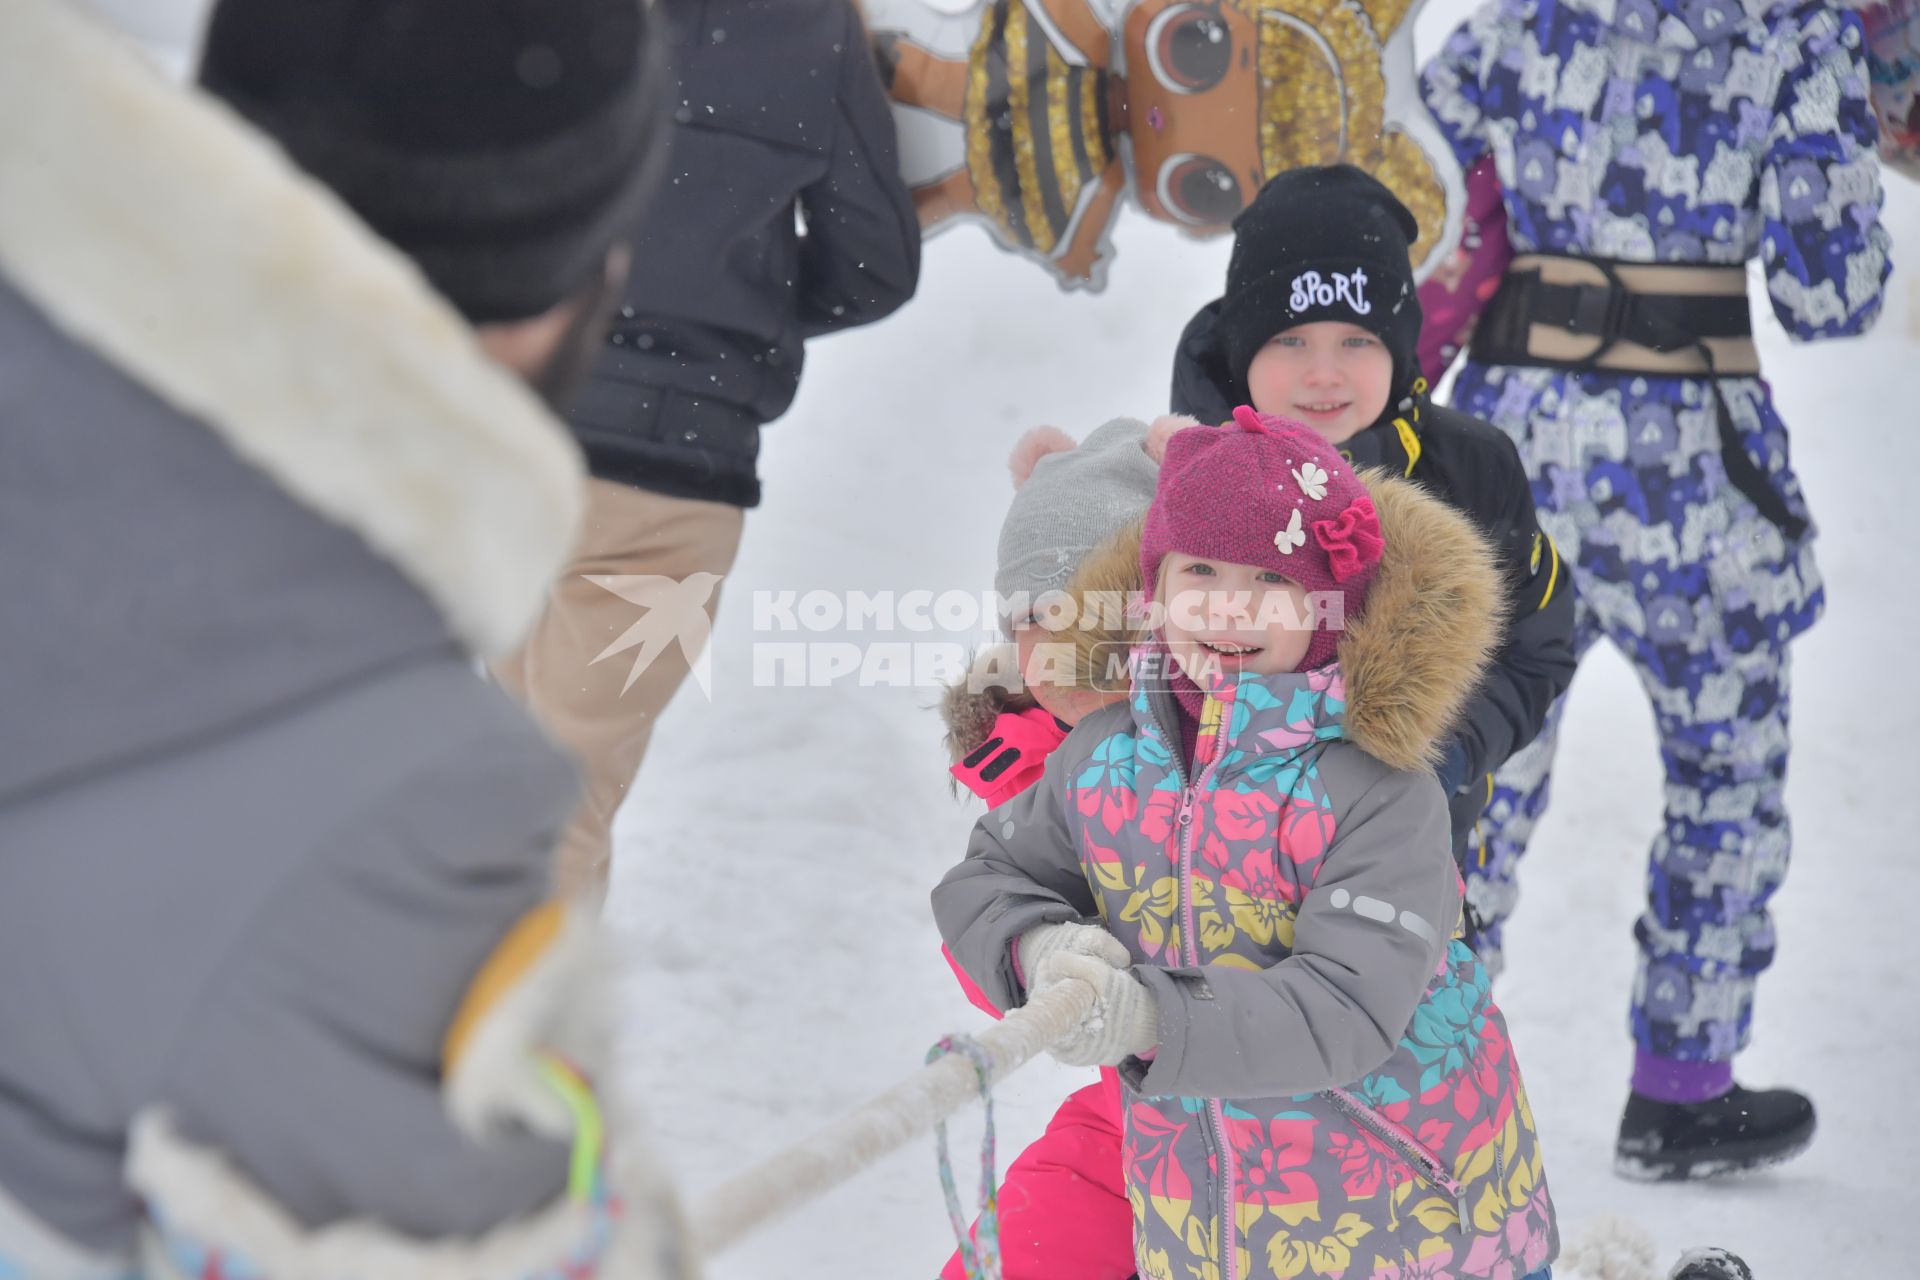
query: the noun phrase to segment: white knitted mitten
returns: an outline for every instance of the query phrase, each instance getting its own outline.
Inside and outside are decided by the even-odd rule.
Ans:
[[[1043,962],[1033,984],[1036,990],[1060,981],[1077,980],[1086,982],[1096,991],[1096,1000],[1086,1019],[1049,1049],[1055,1060],[1069,1066],[1110,1066],[1153,1048],[1159,1041],[1157,1004],[1151,992],[1129,969],[1112,967],[1099,958],[1058,951]]]
[[[1024,983],[1029,991],[1034,989],[1040,967],[1048,957],[1058,953],[1069,953],[1096,958],[1115,968],[1127,968],[1133,961],[1125,946],[1102,926],[1072,922],[1037,925],[1020,936],[1017,945],[1017,952]]]

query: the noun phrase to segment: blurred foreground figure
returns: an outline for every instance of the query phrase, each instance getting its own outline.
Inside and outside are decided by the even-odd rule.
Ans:
[[[616,242],[651,185],[661,80],[643,13],[631,0],[222,6],[213,17],[203,78],[288,154],[203,94],[172,88],[110,35],[50,0],[17,0],[0,48],[0,707],[0,1274],[40,1277],[253,1275],[688,1276],[672,1204],[625,1115],[592,1081],[608,1057],[592,937],[545,897],[551,846],[576,792],[565,761],[473,664],[518,642],[573,541],[583,490],[578,458],[533,388],[556,403],[591,351],[625,259]]]

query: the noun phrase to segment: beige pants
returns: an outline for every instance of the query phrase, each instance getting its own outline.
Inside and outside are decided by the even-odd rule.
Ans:
[[[698,611],[710,622],[718,606],[720,583],[691,579],[696,574],[725,575],[736,557],[743,523],[743,510],[726,504],[673,498],[594,478],[580,545],[521,650],[497,662],[492,670],[502,686],[522,700],[551,736],[576,757],[583,775],[585,794],[554,855],[555,892],[597,900],[604,892],[610,862],[612,821],[644,756],[655,722],[683,681],[705,638]],[[627,642],[621,650],[605,653],[616,642]]]

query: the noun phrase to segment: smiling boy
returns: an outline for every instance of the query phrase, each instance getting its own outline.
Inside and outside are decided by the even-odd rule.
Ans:
[[[1534,738],[1550,705],[1572,677],[1572,598],[1551,542],[1540,531],[1522,461],[1506,436],[1487,423],[1430,402],[1416,357],[1422,317],[1408,254],[1419,230],[1413,215],[1387,187],[1351,165],[1292,169],[1273,178],[1236,222],[1226,290],[1189,322],[1176,354],[1171,408],[1209,422],[1223,422],[1240,403],[1304,423],[1339,450],[1344,460],[1412,479],[1474,520],[1502,558],[1507,585],[1509,626],[1493,664],[1449,741],[1437,772],[1450,797],[1456,853],[1468,873],[1468,902],[1491,888],[1474,875],[1479,858],[1467,840],[1486,798],[1489,772]],[[1497,937],[1474,940],[1493,969],[1499,965]]]

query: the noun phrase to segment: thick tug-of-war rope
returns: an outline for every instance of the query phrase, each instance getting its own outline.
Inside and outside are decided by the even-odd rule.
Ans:
[[[1069,978],[1034,993],[1026,1004],[976,1036],[946,1036],[928,1054],[928,1063],[913,1075],[849,1115],[710,1193],[690,1214],[691,1236],[700,1257],[717,1256],[768,1222],[815,1199],[927,1131],[935,1129],[942,1186],[969,1280],[1000,1280],[1000,1266],[990,1089],[1013,1071],[1078,1027],[1090,1014],[1097,995],[1088,983]],[[1670,1271],[1659,1271],[1652,1239],[1636,1224],[1605,1216],[1565,1234],[1569,1242],[1552,1269],[1559,1280],[1752,1280],[1751,1273],[1738,1258],[1719,1249],[1690,1250]],[[945,1120],[977,1097],[989,1105],[982,1148],[982,1202],[977,1249],[968,1237],[947,1150]]]
[[[946,1054],[847,1116],[711,1192],[691,1213],[691,1233],[697,1253],[710,1258],[736,1243],[763,1224],[814,1199],[940,1123],[1086,1020],[1097,995],[1085,981],[1065,980],[1033,993],[1025,1005],[970,1039],[980,1055]]]
[[[991,1086],[992,1062],[984,1049],[970,1035],[945,1036],[930,1049],[926,1060],[931,1063],[949,1054],[962,1053],[975,1065],[984,1113],[984,1125],[981,1149],[981,1180],[978,1241],[970,1238],[961,1206],[949,1155],[946,1119],[936,1122],[935,1131],[938,1168],[948,1215],[958,1242],[964,1276],[969,1280],[1001,1280],[997,1208],[997,1185]]]

